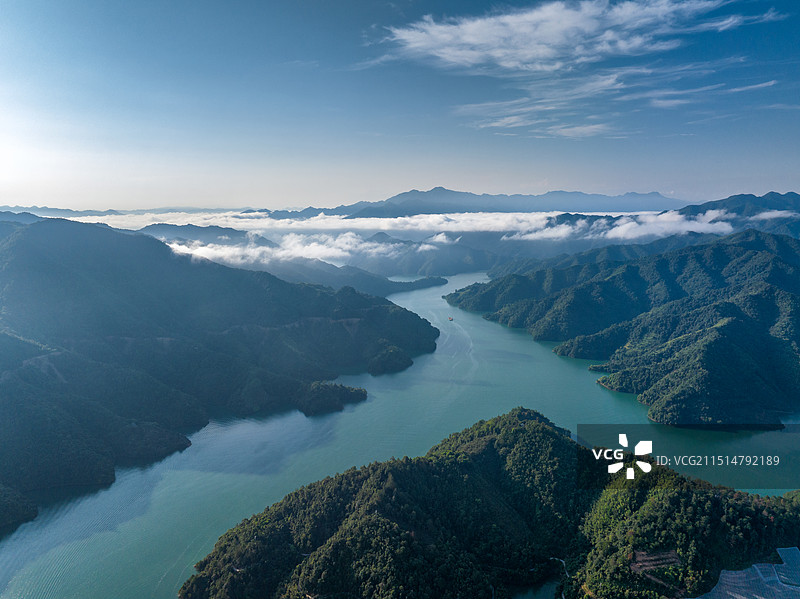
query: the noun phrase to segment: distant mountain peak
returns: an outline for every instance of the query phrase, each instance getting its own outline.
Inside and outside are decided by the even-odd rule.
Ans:
[[[650,197],[657,198],[662,197],[660,198],[666,197],[660,193],[655,191],[645,192],[643,193],[635,192],[627,192],[621,197]]]
[[[404,241],[391,236],[385,232],[381,231],[374,234],[366,239],[369,241],[381,243],[405,243]]]

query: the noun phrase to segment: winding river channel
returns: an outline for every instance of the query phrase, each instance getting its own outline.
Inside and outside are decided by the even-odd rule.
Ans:
[[[535,343],[524,331],[512,330],[448,306],[440,296],[484,277],[474,274],[451,277],[447,286],[394,295],[390,299],[430,320],[441,332],[436,353],[418,357],[412,367],[402,373],[380,376],[361,375],[341,377],[340,382],[368,389],[368,400],[338,413],[308,419],[297,411],[262,419],[216,420],[191,436],[192,447],[148,467],[118,470],[117,480],[110,488],[81,495],[48,498],[37,519],[24,525],[0,543],[0,599],[110,599],[174,598],[180,585],[192,572],[192,565],[209,552],[222,532],[302,485],[356,466],[387,458],[420,455],[448,434],[521,405],[540,411],[558,425],[574,430],[577,424],[647,425],[656,448],[661,441],[679,442],[687,454],[780,453],[787,472],[800,473],[796,435],[783,433],[715,433],[670,429],[647,423],[646,409],[631,396],[609,391],[596,384],[597,373],[589,372],[586,361],[561,358],[552,353],[552,344]],[[800,487],[797,477],[787,480],[786,487]]]

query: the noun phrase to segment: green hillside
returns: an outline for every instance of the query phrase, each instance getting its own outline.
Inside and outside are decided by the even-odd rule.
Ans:
[[[579,470],[576,459],[592,455],[536,412],[519,408],[509,414],[476,425],[441,442],[424,457],[371,464],[304,487],[222,535],[212,553],[195,566],[198,572],[180,590],[181,599],[348,597],[397,598],[511,597],[518,590],[563,574],[562,564],[552,558],[564,559],[571,578],[564,580],[567,596],[606,599],[674,597],[683,588],[693,594],[713,587],[721,569],[738,567],[771,557],[774,547],[796,542],[800,533],[800,506],[790,498],[762,498],[686,480],[660,466],[636,481],[610,480],[597,461],[587,459]],[[636,553],[676,555],[667,568],[637,570]]]
[[[173,254],[166,245],[148,236],[123,234],[108,228],[59,220],[48,220],[17,227],[0,242],[0,350],[0,486],[22,493],[52,487],[107,484],[114,480],[114,465],[153,461],[190,445],[185,433],[203,426],[214,410],[241,415],[299,408],[308,415],[342,408],[345,403],[364,400],[366,391],[326,383],[345,371],[393,372],[409,366],[414,355],[434,350],[438,331],[422,319],[384,299],[362,295],[347,287],[337,291],[313,285],[290,284],[266,273],[238,270]],[[31,513],[8,508],[20,494],[2,493],[0,527],[14,513]]]
[[[687,232],[680,235],[674,235],[652,241],[648,243],[632,243],[624,245],[607,245],[597,248],[570,254],[563,254],[548,258],[535,258],[517,259],[499,264],[488,271],[488,275],[493,279],[512,274],[525,274],[545,270],[553,269],[557,270],[579,265],[620,263],[685,247],[713,241],[718,239],[718,235]]]
[[[671,424],[749,424],[779,426],[779,413],[800,406],[800,327],[800,242],[793,238],[749,230],[708,243],[620,263],[595,262],[501,277],[487,284],[476,284],[447,296],[449,302],[465,309],[488,312],[485,317],[512,327],[527,328],[536,340],[561,341],[554,350],[561,355],[605,361],[594,369],[607,373],[599,381],[608,388],[639,394],[639,400],[650,406],[649,416],[656,421]]]

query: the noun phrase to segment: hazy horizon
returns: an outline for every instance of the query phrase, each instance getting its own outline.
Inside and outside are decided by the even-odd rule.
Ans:
[[[352,202],[329,204],[321,203],[313,204],[277,206],[269,208],[263,206],[253,205],[232,206],[212,205],[205,206],[188,204],[162,205],[138,205],[107,207],[97,206],[85,208],[77,208],[72,205],[60,205],[50,204],[34,205],[10,204],[6,203],[0,204],[0,209],[44,209],[84,211],[89,212],[100,212],[113,210],[123,212],[155,212],[191,210],[206,211],[214,211],[275,210],[298,211],[311,207],[327,209],[358,203]],[[524,196],[537,197],[560,193],[594,195],[606,196],[610,198],[628,195],[640,195],[657,194],[675,202],[677,206],[681,206],[724,198],[709,198],[700,202],[690,202],[677,197],[672,197],[655,190],[642,191],[630,190],[616,194],[604,194],[597,192],[572,189],[552,189],[538,194],[477,192],[470,190],[445,188],[441,185],[428,189],[409,188],[388,196],[358,201],[375,202],[380,202],[405,193],[418,192],[424,193],[442,189],[459,193],[467,193],[476,195],[499,196]],[[551,208],[540,212],[552,212]],[[642,211],[650,210],[643,207]],[[792,192],[793,190],[778,193]],[[772,189],[768,192],[778,191]]]
[[[320,202],[312,204],[264,206],[252,204],[227,206],[220,204],[201,205],[192,203],[155,205],[137,204],[114,206],[100,204],[95,206],[83,207],[72,204],[45,203],[41,204],[22,204],[0,203],[0,210],[48,209],[81,212],[102,212],[117,211],[123,213],[155,214],[169,212],[237,212],[251,210],[300,211],[309,208],[331,209],[363,202],[380,202],[408,192],[430,192],[443,186],[436,186],[429,189],[409,188],[389,196],[343,203],[328,203]],[[613,194],[575,189],[551,189],[541,193],[499,192],[478,192],[466,189],[443,188],[449,191],[478,195],[495,196],[516,196],[539,197],[557,193],[594,195],[615,198],[631,195],[640,195],[657,194],[676,203],[672,208],[649,208],[645,206],[638,210],[629,211],[621,210],[606,210],[588,211],[571,209],[567,207],[562,210],[552,209],[542,209],[534,212],[568,212],[584,214],[616,214],[646,212],[658,212],[676,209],[683,206],[696,205],[723,199],[732,195],[748,195],[761,196],[771,193],[798,193],[797,189],[768,189],[762,192],[739,191],[724,197],[709,197],[692,201],[679,197],[667,195],[657,190],[629,190]]]

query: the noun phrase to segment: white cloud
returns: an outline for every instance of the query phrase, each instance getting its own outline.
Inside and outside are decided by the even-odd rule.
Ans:
[[[498,11],[488,15],[438,19],[429,16],[405,26],[390,28],[386,42],[396,46],[386,57],[433,61],[436,66],[472,75],[489,75],[508,79],[526,95],[511,101],[465,105],[454,109],[457,115],[470,117],[475,128],[529,129],[535,137],[587,137],[607,134],[618,129],[608,117],[620,118],[631,110],[611,107],[607,100],[624,99],[642,108],[676,108],[705,98],[710,88],[686,89],[685,81],[719,74],[720,69],[742,65],[746,60],[738,56],[706,63],[670,64],[661,57],[687,42],[688,35],[727,31],[746,26],[785,18],[774,10],[755,15],[733,14],[717,16],[715,10],[735,4],[736,0],[564,0],[543,2],[524,10]],[[579,117],[592,106],[608,124],[602,128]],[[766,88],[777,82],[766,83],[726,90],[730,93]],[[675,89],[663,89],[666,83]]]
[[[460,241],[459,233],[486,232],[500,234],[503,241],[554,241],[574,239],[603,239],[616,242],[660,237],[691,232],[702,233],[728,234],[734,230],[728,221],[734,217],[722,210],[710,210],[694,217],[685,216],[675,211],[607,214],[597,213],[580,215],[575,221],[560,222],[563,212],[517,213],[462,213],[421,215],[393,218],[362,218],[350,219],[322,214],[306,220],[272,219],[265,213],[180,213],[124,214],[77,218],[82,221],[103,221],[120,228],[136,229],[153,222],[225,226],[248,231],[250,240],[242,245],[189,243],[169,243],[174,251],[237,267],[266,267],[271,262],[301,258],[321,260],[336,264],[345,264],[360,256],[396,258],[410,250],[404,241],[373,241],[368,238],[376,229],[419,239],[425,234],[424,240],[412,248],[419,252],[429,252]],[[796,212],[775,210],[756,215],[753,220],[800,217]],[[259,246],[254,237],[262,233],[277,243],[276,247]]]
[[[451,19],[438,22],[429,16],[405,27],[391,28],[389,38],[408,56],[434,59],[444,66],[520,72],[554,72],[568,70],[578,64],[597,62],[609,57],[647,54],[674,49],[681,44],[675,32],[724,4],[727,0],[646,0],[611,3],[606,0],[584,0],[579,2],[546,2],[525,10],[487,16]],[[730,28],[744,24],[726,21],[724,28]],[[720,28],[723,24],[715,23],[714,28]]]
[[[70,220],[92,223],[103,223],[115,228],[137,230],[149,225],[161,223],[179,225],[193,224],[199,226],[215,226],[230,227],[242,230],[255,230],[254,227],[241,226],[241,222],[237,218],[239,211],[221,212],[185,212],[177,210],[173,212],[155,211],[135,214],[123,213],[98,216],[74,217]]]
[[[728,93],[736,93],[754,90],[761,89],[773,86],[777,84],[777,80],[771,80],[769,81],[752,85],[735,88],[732,88],[725,90]]]
[[[690,103],[690,100],[686,99],[653,99],[650,101],[650,105],[656,108],[674,108]]]
[[[591,223],[588,219],[581,219],[573,223],[554,224],[550,222],[537,229],[506,235],[502,239],[513,241],[556,240],[587,238],[615,240],[633,240],[649,237],[661,237],[692,232],[701,233],[726,234],[733,232],[733,228],[727,220],[731,217],[723,210],[710,210],[693,218],[684,216],[674,210],[660,213],[645,213],[625,215],[615,219],[609,218],[598,219]]]
[[[308,219],[272,219],[265,213],[244,213],[236,212],[214,213],[181,212],[109,215],[98,217],[78,217],[73,220],[85,222],[100,222],[119,228],[136,230],[153,223],[184,224],[194,224],[202,226],[216,225],[262,234],[270,238],[294,232],[329,231],[399,231],[441,233],[457,233],[471,231],[489,231],[504,232],[542,228],[549,217],[562,213],[555,211],[531,213],[475,213],[427,214],[393,218],[347,218],[339,216],[321,214]]]
[[[316,259],[334,263],[345,263],[354,255],[397,257],[405,248],[404,244],[374,242],[366,240],[352,231],[337,235],[321,234],[305,234],[290,233],[281,238],[278,247],[266,247],[253,244],[234,245],[204,244],[199,242],[181,243],[175,242],[167,244],[177,253],[183,253],[233,266],[264,266],[274,261],[290,260],[299,258]],[[436,250],[436,246],[427,244],[425,251]]]
[[[592,124],[590,125],[560,126],[552,127],[548,130],[551,134],[563,137],[576,138],[589,137],[609,132],[611,129],[608,124]]]
[[[694,218],[687,217],[674,211],[670,211],[657,214],[645,214],[622,218],[608,231],[603,236],[608,239],[631,240],[647,237],[664,237],[677,234],[685,234],[691,232],[698,233],[727,234],[733,231],[732,225],[725,220],[727,216],[723,211],[711,210]]]
[[[426,241],[430,243],[441,245],[448,245],[460,242],[461,237],[460,236],[454,239],[448,237],[446,233],[442,232],[429,237]]]
[[[477,128],[485,128],[492,127],[501,128],[530,127],[545,122],[544,120],[527,117],[523,115],[508,115],[499,118],[476,123]]]
[[[780,103],[768,105],[763,107],[764,109],[775,110],[800,110],[800,104],[791,104]]]
[[[795,218],[800,216],[797,212],[789,210],[773,210],[769,211],[766,211],[756,215],[750,217],[750,220],[755,221],[768,220],[784,218]]]
[[[693,218],[672,211],[660,213],[649,212],[608,215],[597,214],[585,215],[574,224],[559,223],[554,219],[564,212],[508,213],[468,213],[430,214],[391,218],[347,218],[322,214],[308,219],[270,219],[266,213],[158,213],[109,215],[101,217],[81,217],[74,220],[105,223],[119,228],[134,229],[156,222],[175,224],[217,225],[247,231],[252,235],[262,234],[279,244],[277,248],[268,248],[249,243],[246,258],[260,261],[300,257],[342,262],[356,254],[388,254],[403,249],[396,243],[381,243],[369,241],[364,238],[376,230],[414,236],[427,233],[424,243],[431,248],[460,241],[457,234],[468,232],[492,232],[505,234],[504,240],[562,239],[581,237],[619,239],[632,239],[649,236],[663,236],[691,231],[725,234],[733,230],[727,221],[732,216],[721,210],[710,210]],[[207,246],[202,250],[192,247],[193,253],[211,259],[232,250],[227,246]],[[753,217],[762,219],[794,216],[790,211],[772,211]]]
[[[652,106],[655,101],[668,102],[675,97],[686,103],[691,96],[707,97],[709,93],[722,88],[724,84],[720,83],[699,87],[680,89],[654,89],[643,92],[627,94],[619,97],[618,100],[625,100],[650,99]]]
[[[683,28],[681,32],[692,33],[706,31],[714,31],[721,32],[731,30],[746,25],[771,22],[784,20],[788,15],[777,11],[772,7],[765,13],[756,15],[746,16],[738,14],[716,19],[713,19]],[[725,3],[730,3],[730,0]]]
[[[546,226],[538,230],[510,235],[504,236],[503,240],[521,241],[556,240],[562,240],[584,236],[587,236],[588,221],[584,220],[580,220],[574,224],[563,223],[555,225]]]

